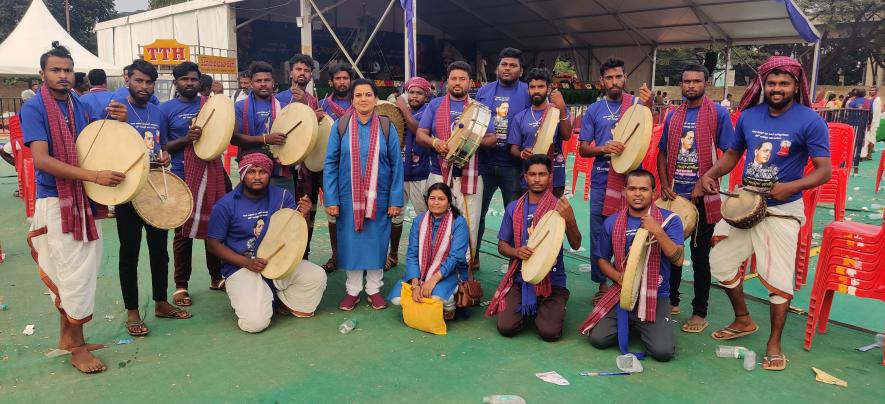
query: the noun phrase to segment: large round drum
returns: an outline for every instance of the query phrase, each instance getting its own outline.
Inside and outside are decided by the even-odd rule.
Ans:
[[[121,183],[114,187],[100,185],[93,182],[84,181],[83,183],[87,196],[97,203],[110,206],[122,204],[131,201],[145,184],[150,167],[145,141],[131,125],[114,120],[99,120],[90,124],[81,132],[76,141],[77,152],[80,167],[85,169],[98,171],[109,170],[123,173],[126,177]]]
[[[282,133],[287,135],[286,142],[282,145],[271,145],[270,150],[280,161],[284,165],[300,164],[315,147],[318,131],[318,124],[315,111],[305,104],[298,102],[294,102],[286,106],[275,119],[270,130],[271,133]]]
[[[626,110],[614,128],[613,140],[625,143],[625,150],[620,155],[611,155],[611,164],[616,173],[624,174],[639,167],[647,152],[651,142],[653,123],[651,110],[643,105],[635,104]]]
[[[640,290],[642,277],[645,270],[649,246],[647,243],[649,236],[649,232],[643,228],[639,228],[635,235],[628,254],[623,275],[620,296],[620,306],[625,310],[633,310],[638,299]]]
[[[374,109],[374,110],[377,115],[387,117],[397,130],[401,148],[403,150],[405,146],[404,139],[405,141],[406,122],[404,116],[396,104],[386,101],[378,100]]]
[[[490,109],[482,103],[476,102],[472,102],[463,112],[456,124],[447,142],[448,152],[446,156],[446,160],[461,168],[467,164],[470,158],[478,149],[481,141],[486,132],[491,121],[492,114]]]
[[[230,98],[222,94],[212,94],[202,107],[193,124],[202,128],[202,135],[194,144],[194,150],[196,155],[203,160],[210,161],[217,159],[222,155],[229,145],[235,127],[234,104]]]
[[[148,173],[147,183],[132,201],[133,207],[138,215],[148,224],[156,228],[168,230],[180,227],[190,218],[193,211],[193,197],[185,182],[177,176],[166,170],[153,169]]]
[[[566,226],[565,221],[557,211],[551,210],[541,217],[532,232],[526,244],[534,250],[530,258],[522,262],[521,270],[523,279],[527,282],[533,284],[538,284],[545,278],[555,264],[562,246]]]
[[[687,199],[677,195],[674,200],[666,201],[663,199],[658,199],[655,203],[657,207],[671,211],[678,215],[683,224],[684,230],[684,237],[688,237],[696,228],[699,218],[699,213],[694,204]]]
[[[535,143],[532,149],[533,154],[538,154],[547,155],[550,148],[555,138],[559,125],[559,108],[552,107],[547,110],[544,121],[537,130]]]
[[[741,229],[750,229],[764,219],[767,213],[767,206],[764,198],[761,194],[742,188],[735,189],[736,196],[726,197],[721,205],[721,213],[724,220],[732,226]]]
[[[319,121],[318,126],[317,137],[314,148],[307,156],[304,160],[303,163],[307,169],[313,172],[322,172],[323,170],[329,138],[334,121],[330,116],[326,115]]]
[[[268,260],[267,264],[262,272],[263,277],[270,279],[278,279],[289,275],[302,260],[307,244],[307,223],[301,213],[293,209],[283,208],[274,213],[270,219],[266,233],[256,252],[256,256]]]

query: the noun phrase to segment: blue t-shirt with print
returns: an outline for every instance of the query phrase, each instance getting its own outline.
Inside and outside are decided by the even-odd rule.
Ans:
[[[508,138],[508,146],[513,145],[517,145],[522,149],[534,147],[537,132],[544,111],[528,108],[516,114],[510,124]],[[553,141],[550,147],[553,149],[553,187],[565,187],[565,158],[562,151],[561,135],[558,126]],[[527,188],[524,178],[520,178],[520,184],[523,189]],[[559,116],[551,116],[544,119],[553,119],[560,120]],[[566,112],[566,117],[569,117],[567,109]]]
[[[603,227],[603,231],[597,237],[596,243],[594,243],[594,256],[611,261],[614,255],[612,243],[612,239],[613,227],[616,220],[622,213],[617,213],[609,216],[605,221]],[[660,209],[661,214],[665,222],[672,214],[672,218],[663,227],[665,232],[672,241],[678,246],[683,245],[684,241],[683,225],[678,215],[664,209]],[[669,296],[670,287],[669,283],[671,268],[671,264],[662,251],[660,262],[660,283],[658,289],[658,296]],[[627,222],[625,250],[625,254],[628,254],[637,231],[641,226],[641,218],[628,215]],[[653,244],[652,247],[660,248],[658,244]]]
[[[429,174],[430,168],[430,158],[432,150],[416,143],[416,134],[406,127],[402,156],[404,171],[404,181],[417,181],[426,180]],[[427,110],[427,104],[426,103],[412,113],[413,118],[420,122],[424,114]]]
[[[499,81],[486,84],[476,92],[476,100],[487,106],[491,111],[491,119],[487,132],[496,134],[496,146],[492,149],[481,149],[477,152],[480,154],[480,173],[484,174],[489,170],[489,166],[501,166],[508,167],[519,166],[520,160],[513,157],[509,152],[509,146],[507,142],[510,124],[517,113],[529,108],[531,102],[528,92],[528,86],[525,82],[519,81],[508,87]]]
[[[505,209],[505,213],[499,230],[498,239],[506,242],[515,247],[513,227],[513,217],[516,206],[519,200],[516,200],[507,205]],[[551,284],[565,288],[567,276],[565,272],[564,265],[562,247],[558,253],[556,262],[549,273]],[[537,205],[526,201],[523,212],[523,229],[522,240],[528,240],[528,229],[532,222]],[[520,271],[516,279],[521,282],[523,280]]]
[[[696,134],[696,123],[700,107],[687,108],[681,135],[681,143],[676,162],[675,171],[672,179],[674,192],[684,197],[689,198],[694,187],[700,178],[699,169],[700,171]],[[719,149],[724,151],[731,144],[734,131],[728,110],[720,105],[715,105],[717,116],[717,130],[715,142]],[[667,115],[663,128],[663,134],[658,146],[661,151],[667,152],[670,123],[673,113]]]
[[[124,105],[127,109],[127,122],[137,131],[139,135],[144,141],[146,147],[149,151],[150,161],[156,161],[159,157],[159,153],[162,147],[167,143],[168,135],[168,131],[165,117],[158,106],[147,102],[144,107],[140,107],[129,102],[128,98],[124,97],[114,99],[118,102]]]
[[[191,101],[184,101],[179,98],[175,98],[163,103],[159,107],[166,121],[168,129],[168,141],[176,140],[186,136],[192,121],[199,114],[201,100],[198,97]],[[182,179],[184,178],[184,163],[183,159],[184,151],[184,147],[171,154],[171,171]]]
[[[430,131],[432,136],[436,137],[435,122],[436,114],[440,107],[444,97],[437,97],[430,101],[419,123],[419,127]],[[464,107],[464,101],[450,100],[450,110],[449,125],[451,130],[454,131],[454,124],[462,115]],[[438,175],[441,175],[441,169],[439,163],[439,154],[431,150],[430,153],[430,173]],[[460,167],[453,166],[452,173],[453,177],[460,177],[461,171]]]
[[[767,103],[763,103],[744,110],[736,123],[734,140],[730,148],[741,153],[747,151],[743,174],[743,184],[768,189],[776,182],[790,182],[802,178],[809,157],[830,157],[828,128],[825,121],[814,110],[795,102],[779,116],[771,116]],[[767,206],[775,206],[800,199],[803,193],[797,192],[784,201],[767,198]]]
[[[590,105],[584,113],[582,120],[579,140],[594,143],[598,147],[602,147],[612,141],[614,127],[620,116],[621,101],[612,101],[605,98]],[[591,181],[591,195],[590,200],[591,212],[598,213],[602,211],[604,195],[610,163],[610,156],[600,155],[595,157],[592,170]]]

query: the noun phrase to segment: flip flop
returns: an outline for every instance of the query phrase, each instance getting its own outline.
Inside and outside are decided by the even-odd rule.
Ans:
[[[181,309],[175,306],[170,312],[166,313],[159,313],[155,312],[155,317],[159,318],[180,319],[188,319],[192,317],[192,314]],[[186,313],[187,315],[183,317],[176,315],[179,313]]]
[[[699,333],[705,330],[709,325],[709,324],[706,320],[702,323],[692,324],[688,322],[684,323],[681,328],[682,331],[688,333]]]
[[[780,354],[766,355],[763,357],[762,368],[766,370],[777,371],[781,371],[785,369],[788,361],[785,354]],[[780,361],[780,365],[775,366],[771,364],[774,361]]]
[[[673,316],[681,314],[681,310],[680,310],[679,306],[671,306],[670,314]]]
[[[210,282],[209,290],[225,290],[225,280],[221,279],[217,284],[213,282]]]
[[[144,320],[139,320],[135,321],[130,321],[125,324],[128,334],[135,337],[139,337],[148,335],[150,331],[145,325]],[[134,327],[142,328],[148,331],[133,331]]]
[[[398,265],[398,257],[396,256],[388,255],[384,267],[384,271],[386,272],[390,270]]]
[[[192,305],[192,300],[190,297],[187,289],[177,289],[172,295],[173,303],[178,306],[186,307]],[[187,296],[181,297],[175,297],[184,293]]]
[[[749,335],[754,333],[758,331],[759,328],[757,324],[752,330],[737,330],[730,327],[726,327],[715,332],[710,335],[715,340],[730,340],[735,339]],[[724,333],[728,335],[721,337],[717,337],[716,334],[719,333]]]

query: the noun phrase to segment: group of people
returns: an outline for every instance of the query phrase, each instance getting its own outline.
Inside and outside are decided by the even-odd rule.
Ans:
[[[128,313],[127,332],[144,336],[150,331],[138,313],[136,272],[143,228],[147,235],[156,316],[182,320],[192,316],[183,308],[195,303],[188,292],[194,239],[204,240],[211,288],[226,291],[241,330],[252,333],[267,329],[275,312],[302,318],[313,317],[327,286],[327,274],[340,269],[346,273],[344,298],[337,304],[340,310],[354,310],[365,295],[369,306],[378,310],[401,303],[402,287],[410,287],[412,300],[439,299],[446,322],[457,317],[455,294],[472,271],[479,270],[478,243],[484,232],[484,219],[499,188],[506,209],[498,235],[498,250],[510,263],[484,314],[496,317],[499,334],[513,337],[531,320],[545,342],[562,338],[569,292],[562,248],[548,274],[537,284],[524,280],[520,265],[537,252],[527,241],[545,213],[556,210],[565,222],[565,238],[572,248],[579,249],[583,237],[564,191],[565,159],[560,145],[572,135],[571,117],[561,94],[552,88],[550,72],[538,67],[524,73],[521,51],[506,47],[499,55],[496,79],[470,96],[471,66],[459,60],[448,65],[445,96],[431,98],[431,84],[418,76],[407,81],[396,105],[405,117],[404,145],[389,119],[373,112],[380,92],[373,81],[357,78],[347,64],[331,67],[332,93],[320,100],[307,89],[315,66],[310,55],[295,55],[290,62],[291,89],[277,93],[271,65],[254,61],[248,71],[249,90],[235,103],[233,144],[239,146],[239,183],[233,187],[219,160],[205,161],[196,156],[193,145],[204,133],[193,123],[203,104],[199,65],[186,61],[172,69],[177,97],[157,106],[151,103],[158,72],[152,64],[138,59],[126,68],[126,87],[101,102],[70,96],[75,62],[64,48],[56,47],[40,59],[42,86],[21,112],[25,143],[31,148],[37,173],[37,205],[28,239],[43,279],[61,316],[60,348],[71,352],[71,364],[87,374],[108,368],[90,352],[100,346],[86,343],[82,329],[93,313],[97,271],[102,259],[101,229],[97,222],[108,210],[88,200],[83,182],[114,186],[126,178],[122,172],[85,170],[78,165],[75,138],[91,120],[106,118],[126,122],[152,141],[151,165],[167,166],[186,183],[195,199],[191,218],[174,233],[173,248],[175,291],[167,302],[167,232],[144,222],[128,203],[116,207],[121,290]],[[629,330],[638,331],[648,355],[664,362],[676,353],[675,335],[667,320],[680,312],[679,284],[684,256],[683,222],[675,213],[654,206],[656,192],[663,198],[687,197],[698,208],[700,220],[690,248],[695,282],[691,316],[681,331],[695,334],[705,330],[711,277],[726,286],[736,320],[711,335],[715,340],[735,339],[758,331],[743,298],[741,263],[755,252],[759,276],[771,294],[771,333],[762,367],[777,370],[787,367],[780,339],[790,298],[798,229],[804,219],[801,192],[827,181],[830,169],[826,123],[810,109],[805,74],[796,60],[775,56],[759,67],[759,75],[740,103],[742,115],[734,128],[725,109],[704,96],[710,73],[697,64],[684,68],[681,85],[684,102],[666,118],[655,174],[641,168],[622,174],[611,169],[611,156],[624,152],[626,144],[612,139],[613,129],[626,109],[635,104],[651,105],[655,98],[644,83],[635,97],[626,92],[627,76],[623,61],[611,56],[599,68],[603,99],[591,105],[582,117],[579,155],[594,158],[589,205],[592,281],[598,284],[593,308],[580,329],[598,349],[616,345],[626,354]],[[271,130],[281,109],[294,102],[307,104],[319,119],[334,119],[322,171],[282,164],[268,152],[268,145],[283,145],[292,136]],[[742,155],[773,142],[787,147],[766,155],[765,167],[746,171],[744,182],[763,189],[772,215],[750,230],[730,228],[720,220],[719,178],[731,171]],[[308,246],[303,260],[291,274],[271,281],[260,274],[269,261],[255,256],[275,211],[293,208],[308,221]],[[445,159],[458,120],[473,103],[483,103],[494,114],[477,152],[460,167]],[[640,227],[652,237],[647,259],[641,263],[648,284],[641,289],[636,309],[628,312],[617,305],[628,251]],[[322,190],[333,256],[322,267],[309,261],[317,202]],[[382,297],[385,271],[397,266],[406,202],[418,213],[409,232],[404,276]],[[538,129],[549,119],[557,120],[554,141],[546,154],[534,154]],[[807,159],[811,158],[813,170],[803,175]]]

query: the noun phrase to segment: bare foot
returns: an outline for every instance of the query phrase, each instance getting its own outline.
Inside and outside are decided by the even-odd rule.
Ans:
[[[84,346],[75,347],[71,351],[70,361],[72,365],[82,372],[86,374],[103,372],[107,369],[106,365],[100,360],[91,354],[91,352],[87,350],[85,344]]]
[[[87,342],[85,345],[87,351],[94,351],[102,349],[106,347],[104,344],[90,343]],[[69,351],[70,351],[75,348],[74,347],[60,343],[58,347],[58,349]]]

